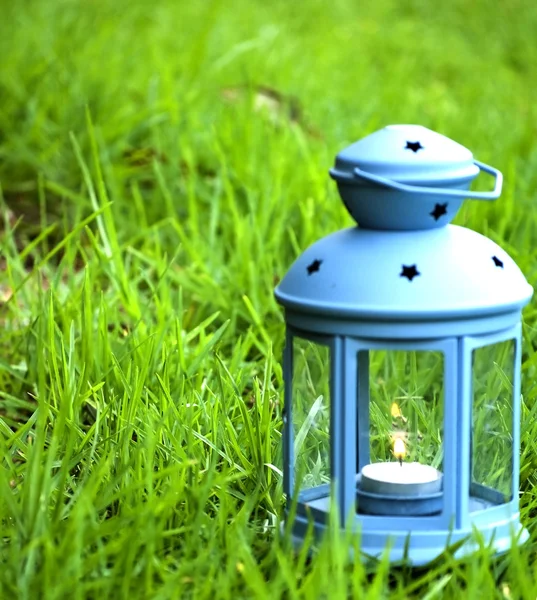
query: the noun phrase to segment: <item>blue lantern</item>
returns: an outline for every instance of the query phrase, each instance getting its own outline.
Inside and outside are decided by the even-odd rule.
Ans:
[[[519,493],[521,310],[530,301],[532,289],[513,260],[493,241],[471,230],[450,224],[465,198],[492,200],[501,195],[502,173],[475,160],[471,152],[459,144],[419,125],[395,125],[384,128],[341,151],[331,172],[346,208],[359,225],[331,234],[310,246],[294,263],[274,292],[279,303],[284,306],[287,331],[285,353],[284,486],[294,539],[299,544],[310,525],[319,536],[325,529],[334,502],[343,527],[350,524],[360,537],[363,555],[378,556],[389,546],[390,560],[422,565],[440,555],[449,544],[459,544],[458,555],[472,552],[477,543],[476,532],[499,553],[529,537],[519,520]],[[469,186],[481,170],[496,178],[493,192],[471,192]]]

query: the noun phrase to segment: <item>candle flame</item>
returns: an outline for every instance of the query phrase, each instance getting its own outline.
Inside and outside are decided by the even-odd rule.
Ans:
[[[395,438],[393,448],[393,453],[396,458],[400,461],[402,461],[406,454],[406,447],[404,442],[403,439],[399,438]]]

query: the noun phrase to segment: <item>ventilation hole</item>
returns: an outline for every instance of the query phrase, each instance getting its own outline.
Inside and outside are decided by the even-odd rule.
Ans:
[[[448,202],[440,204],[439,203],[435,204],[435,206],[434,210],[430,213],[429,214],[436,220],[434,221],[438,221],[440,217],[445,215],[447,214],[447,210]]]
[[[321,260],[316,259],[307,267],[307,271],[308,275],[310,275],[316,272],[318,272],[323,261]]]
[[[425,149],[424,148],[419,141],[412,142],[407,140],[406,144],[405,149],[409,149],[416,153],[421,149]]]
[[[417,269],[417,265],[409,265],[411,266],[402,265],[402,271],[400,274],[401,277],[405,277],[410,281],[412,281],[414,277],[419,276],[420,274]]]

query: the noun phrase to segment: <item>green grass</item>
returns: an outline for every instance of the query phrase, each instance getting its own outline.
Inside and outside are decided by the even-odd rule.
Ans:
[[[502,199],[493,203],[466,202],[457,222],[487,234],[513,255],[533,286],[537,283],[536,149],[537,11],[531,2],[513,1],[493,6],[483,0],[436,3],[423,1],[354,3],[349,0],[193,2],[32,0],[2,4],[0,24],[0,177],[3,230],[0,239],[0,443],[0,598],[425,598],[536,598],[536,531],[537,407],[537,313],[534,302],[524,312],[521,490],[522,520],[532,533],[528,544],[494,560],[485,549],[463,562],[448,555],[424,570],[390,569],[385,559],[376,565],[347,564],[349,540],[330,535],[311,559],[280,538],[281,480],[277,465],[281,431],[283,316],[272,295],[273,286],[301,250],[325,234],[350,224],[327,172],[338,149],[388,123],[420,123],[463,143],[480,159],[503,170],[506,180]]]

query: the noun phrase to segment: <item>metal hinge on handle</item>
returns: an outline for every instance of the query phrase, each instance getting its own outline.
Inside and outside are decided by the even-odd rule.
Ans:
[[[492,192],[484,192],[450,189],[435,187],[426,187],[403,184],[387,178],[369,173],[358,168],[354,168],[354,176],[399,191],[410,192],[414,194],[433,194],[436,196],[442,195],[448,197],[469,198],[483,200],[495,200],[500,196],[503,182],[503,174],[498,170],[474,159],[474,164],[481,170],[495,177],[495,186]]]

